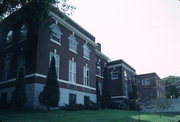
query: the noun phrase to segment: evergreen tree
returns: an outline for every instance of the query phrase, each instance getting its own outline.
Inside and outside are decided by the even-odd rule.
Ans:
[[[111,100],[110,97],[108,85],[108,76],[107,69],[105,66],[104,70],[104,74],[103,72],[104,79],[102,91],[102,104],[101,102],[102,108],[108,108],[110,105]]]
[[[26,88],[24,80],[24,68],[22,68],[24,67],[20,68],[17,79],[15,83],[15,88],[12,94],[11,103],[12,103],[12,107],[19,110],[23,108],[27,100],[26,93]]]
[[[55,60],[54,55],[51,60],[51,64],[49,69],[47,77],[47,81],[44,87],[42,92],[40,93],[39,97],[39,101],[40,103],[48,108],[49,111],[50,109],[50,107],[58,107],[59,99],[60,95],[59,86],[57,79],[56,71],[55,66]]]
[[[97,104],[100,104],[100,98],[101,100],[100,96],[101,97],[100,94],[99,88],[98,85],[98,79],[96,82],[96,92],[97,100]]]

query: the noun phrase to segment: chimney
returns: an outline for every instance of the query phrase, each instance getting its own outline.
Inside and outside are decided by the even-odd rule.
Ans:
[[[101,52],[101,44],[99,43],[97,43],[97,50]]]

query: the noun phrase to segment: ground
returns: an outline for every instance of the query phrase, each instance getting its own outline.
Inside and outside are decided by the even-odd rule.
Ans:
[[[47,112],[48,111],[33,111],[17,112],[1,111],[0,114],[0,120],[3,122],[48,122],[137,122],[138,120],[138,112],[136,111],[132,111],[118,110],[106,109],[108,110],[87,111],[89,110],[77,111],[64,111],[60,110]],[[165,115],[165,114],[160,118],[161,117],[157,114],[145,113],[141,113],[140,119],[141,117],[141,122],[178,122],[179,119],[180,121],[180,115]]]

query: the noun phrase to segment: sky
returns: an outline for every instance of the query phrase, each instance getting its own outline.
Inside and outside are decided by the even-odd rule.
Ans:
[[[69,16],[85,29],[96,37],[96,42],[101,43],[103,53],[113,60],[122,59],[135,69],[137,74],[141,74],[155,72],[162,78],[171,75],[175,75],[180,76],[180,0],[70,0],[71,5],[77,6],[77,8],[73,15]]]

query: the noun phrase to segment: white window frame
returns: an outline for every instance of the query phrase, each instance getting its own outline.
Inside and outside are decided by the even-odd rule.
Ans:
[[[87,44],[84,44],[83,47],[83,57],[89,60],[90,60],[90,52],[91,52]]]
[[[9,77],[8,76],[10,73],[11,66],[10,68],[11,64],[11,61],[10,56],[7,55],[5,59],[4,66],[3,76],[3,80],[7,80]]]
[[[27,26],[23,24],[20,29],[20,40],[22,41],[27,39],[27,35],[28,29],[27,31]]]
[[[69,60],[69,82],[76,83],[76,62],[72,60]]]
[[[128,80],[127,72],[128,71],[124,70],[124,79],[127,80]]]
[[[58,25],[54,23],[50,26],[51,31],[50,38],[51,41],[59,45],[61,45],[61,37],[63,34],[60,29]],[[56,40],[52,38],[54,38],[58,39]],[[55,31],[56,31],[56,32],[55,33]],[[58,40],[58,41],[57,42],[57,40]]]
[[[112,71],[111,74],[111,80],[115,80],[119,78],[119,72],[117,71]],[[117,75],[114,75],[115,74]],[[115,76],[116,76],[116,77],[115,78]]]
[[[96,68],[97,71],[96,72],[97,75],[102,76],[102,72],[100,64],[98,64]]]
[[[68,37],[69,41],[69,50],[75,53],[77,53],[77,47],[78,43],[74,35],[71,35]]]
[[[13,31],[11,30],[7,33],[6,40],[7,43],[12,41],[13,39]]]
[[[55,60],[55,67],[56,69],[57,79],[59,79],[59,75],[60,63],[60,56],[58,54],[51,52],[50,53],[49,66],[50,68],[52,56],[54,56]]]
[[[146,79],[143,79],[142,82],[143,87],[145,85],[150,85],[150,80]]]
[[[87,65],[83,67],[83,81],[85,86],[90,86],[90,74],[89,67]]]

